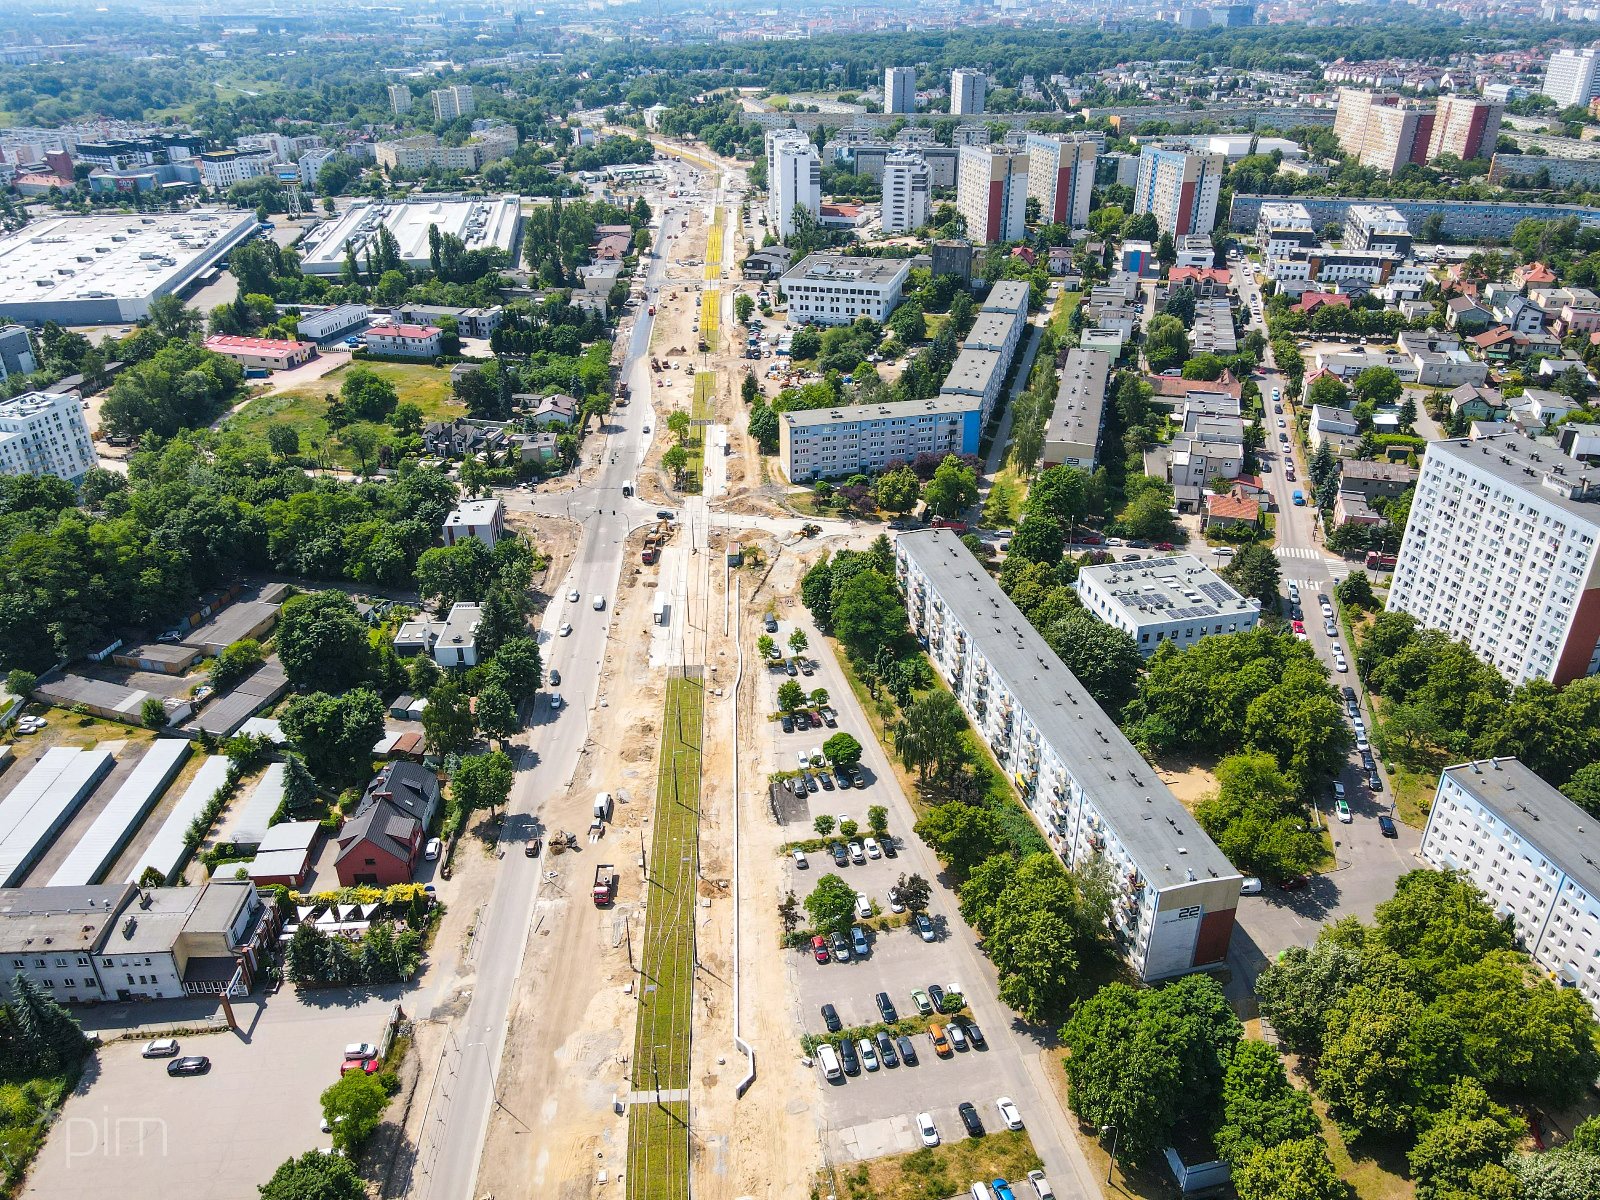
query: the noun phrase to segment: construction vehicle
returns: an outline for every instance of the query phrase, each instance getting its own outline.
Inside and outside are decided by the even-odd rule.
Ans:
[[[800,531],[803,536],[808,538],[818,536],[822,531],[821,526],[814,523],[807,523],[801,527]]]
[[[596,907],[607,907],[615,900],[618,879],[614,864],[604,863],[596,865],[592,893],[592,899]]]
[[[661,369],[659,361],[657,357],[652,356],[650,360],[650,364],[652,371],[658,371]]]
[[[658,520],[656,526],[645,535],[642,553],[642,562],[647,565],[657,563],[661,549],[670,538],[672,530],[671,520]]]

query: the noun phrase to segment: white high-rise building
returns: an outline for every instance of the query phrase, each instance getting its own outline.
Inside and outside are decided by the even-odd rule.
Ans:
[[[1388,611],[1404,612],[1466,644],[1514,685],[1538,678],[1561,685],[1600,670],[1600,479],[1593,467],[1518,435],[1431,442],[1423,462],[1387,600]]]
[[[98,463],[83,412],[83,400],[76,391],[62,393],[29,392],[0,403],[0,475],[49,475],[75,481]]]
[[[883,111],[887,114],[909,114],[916,112],[916,72],[914,67],[889,67],[885,69]]]
[[[1028,195],[1040,202],[1040,220],[1047,224],[1058,224],[1071,228],[1086,228],[1091,204],[1097,154],[1096,144],[1071,134],[1046,134],[1030,132],[1026,138],[1025,147],[1029,157]]]
[[[1141,151],[1138,177],[1135,187],[1135,213],[1154,213],[1159,230],[1178,236],[1197,233],[1209,235],[1214,227],[1221,180],[1227,161],[1222,154],[1198,153],[1171,147],[1147,146]]]
[[[455,85],[432,91],[430,95],[436,119],[440,121],[447,121],[472,114],[475,110],[475,98],[471,85]]]
[[[1600,93],[1600,45],[1583,49],[1561,49],[1551,57],[1541,93],[1555,101],[1558,108],[1585,106]]]
[[[896,152],[885,157],[882,187],[882,228],[884,233],[905,233],[922,227],[929,222],[931,194],[930,175],[926,162],[919,153]]]
[[[1024,236],[1029,162],[1028,153],[1014,153],[991,147],[963,146],[960,153],[957,176],[957,209],[965,219],[967,236],[972,242],[985,244],[1018,240]]]
[[[769,131],[766,136],[768,179],[768,220],[772,234],[782,242],[794,234],[794,214],[797,209],[804,209],[814,216],[821,214],[821,161],[817,150],[805,133],[793,129]]]
[[[414,98],[409,86],[398,84],[388,86],[387,91],[392,112],[397,115],[408,112],[413,108]]]
[[[957,69],[952,72],[950,87],[950,115],[978,115],[985,111],[987,79],[983,72],[969,69]]]

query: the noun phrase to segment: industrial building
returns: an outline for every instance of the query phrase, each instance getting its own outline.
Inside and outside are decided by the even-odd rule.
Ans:
[[[161,739],[152,744],[47,882],[47,886],[81,886],[99,882],[112,865],[178,773],[191,752],[191,745],[186,739]]]
[[[920,454],[977,454],[982,426],[977,405],[968,396],[940,396],[925,400],[784,412],[779,414],[779,461],[786,477],[795,482],[880,471],[893,461],[910,462]]]
[[[1600,869],[1591,851],[1600,821],[1577,806],[1515,758],[1493,758],[1446,767],[1442,772],[1421,841],[1420,855],[1440,870],[1461,871],[1478,886],[1501,919],[1510,919],[1522,947],[1564,986],[1575,988],[1600,1013]]]
[[[1180,554],[1128,562],[1117,562],[1081,568],[1075,587],[1085,609],[1102,621],[1132,636],[1142,656],[1150,657],[1165,643],[1185,650],[1203,637],[1247,631],[1259,624],[1260,600],[1246,598],[1192,554]]]
[[[0,804],[0,889],[19,885],[62,830],[69,823],[113,765],[113,758],[109,750],[56,747],[47,750]]]
[[[904,589],[911,628],[1058,855],[1071,867],[1104,860],[1114,889],[1111,932],[1134,973],[1146,981],[1176,976],[1225,961],[1243,878],[954,533],[936,529],[902,534],[895,544],[897,575]]]
[[[163,884],[173,882],[189,856],[187,833],[194,820],[201,815],[216,792],[225,786],[230,764],[226,755],[218,754],[205,759],[171,809],[157,832],[128,873],[125,883],[139,883],[146,871],[153,869],[162,877]]]
[[[258,224],[252,213],[194,209],[184,213],[48,216],[35,219],[23,228],[0,237],[0,318],[37,324],[49,321],[72,326],[130,323],[148,315],[150,303],[159,296],[179,292],[217,266],[233,248],[257,232]]]
[[[364,267],[367,248],[376,238],[379,227],[387,227],[398,243],[400,259],[415,270],[430,269],[429,226],[461,239],[467,250],[501,249],[514,264],[521,222],[520,203],[516,196],[493,197],[432,196],[404,201],[357,199],[338,217],[309,234],[302,249],[302,269],[304,273],[328,277],[342,274],[347,248]]]
[[[286,370],[309,361],[317,352],[313,342],[234,335],[214,335],[205,339],[203,345],[206,350],[232,358],[247,370]]]

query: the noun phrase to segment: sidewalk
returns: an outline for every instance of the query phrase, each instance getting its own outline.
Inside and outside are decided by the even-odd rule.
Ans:
[[[977,510],[980,515],[986,501],[995,475],[1002,469],[1010,442],[1014,403],[1025,393],[1043,333],[1043,326],[1029,321],[1027,337],[1021,349],[1015,375],[978,481],[978,497]]]

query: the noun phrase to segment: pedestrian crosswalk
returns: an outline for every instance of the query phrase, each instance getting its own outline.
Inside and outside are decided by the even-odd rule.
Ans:
[[[1277,547],[1274,552],[1279,559],[1289,558],[1317,560],[1325,560],[1325,555],[1319,550],[1312,547]]]

